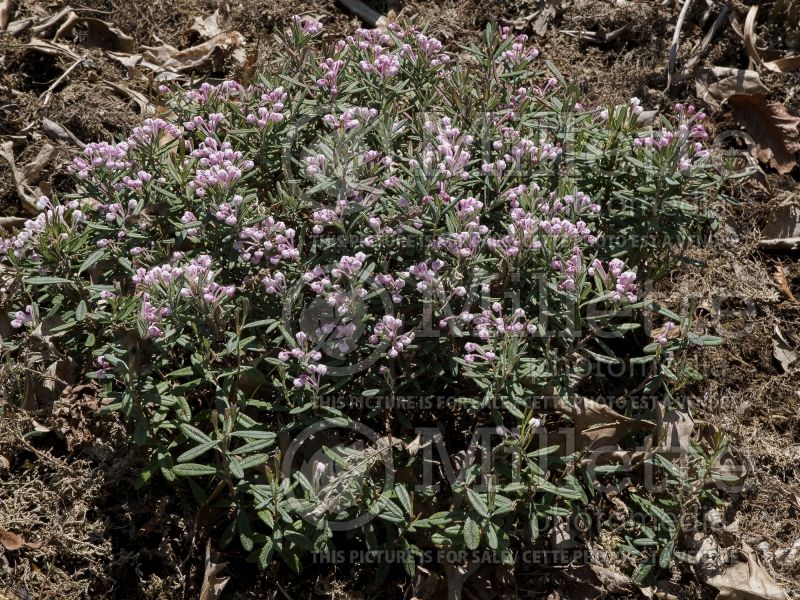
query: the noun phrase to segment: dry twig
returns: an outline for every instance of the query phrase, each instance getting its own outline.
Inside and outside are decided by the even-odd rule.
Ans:
[[[684,4],[679,15],[669,51],[667,78],[667,86],[665,91],[668,91],[671,85],[680,39],[682,28],[692,0],[685,0]]]

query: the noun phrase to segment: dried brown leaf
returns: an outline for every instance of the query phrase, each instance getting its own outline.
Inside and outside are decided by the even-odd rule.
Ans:
[[[9,22],[11,14],[15,7],[15,0],[3,0],[0,3],[0,30],[4,30]]]
[[[9,141],[4,143],[0,147],[0,157],[4,158],[8,164],[12,174],[13,181],[21,202],[26,211],[32,215],[36,215],[40,212],[36,207],[36,203],[37,199],[35,194],[28,186],[21,171],[16,166],[13,149],[13,143]]]
[[[656,340],[660,337],[664,336],[668,339],[674,339],[681,336],[681,331],[679,327],[674,327],[669,330],[667,330],[666,326],[663,326],[653,330],[650,334],[651,339]]]
[[[735,94],[727,99],[736,118],[755,142],[753,153],[762,162],[768,164],[782,174],[788,174],[796,165],[796,154],[800,149],[799,134],[800,118],[790,115],[782,103],[767,103],[765,94]]]
[[[73,11],[71,6],[67,5],[58,12],[46,18],[45,21],[32,27],[32,31],[38,36],[48,36],[55,30],[59,23]]]
[[[81,16],[74,12],[70,12],[64,22],[58,29],[53,37],[54,41],[73,32],[77,25],[82,24],[88,28],[84,42],[86,46],[132,53],[135,47],[133,38],[125,34],[111,23],[91,17]]]
[[[86,144],[75,136],[72,132],[59,123],[47,118],[42,118],[40,123],[43,131],[50,139],[73,142],[81,148],[85,148]]]
[[[190,29],[196,32],[204,39],[210,39],[220,34],[223,30],[220,24],[219,20],[220,14],[218,8],[215,12],[210,15],[204,16],[199,15],[194,18],[192,25]]]
[[[772,338],[773,357],[777,360],[784,372],[788,372],[792,364],[797,360],[798,356],[797,351],[777,325],[774,328],[774,334]]]
[[[144,59],[143,54],[129,54],[118,52],[112,52],[108,51],[106,55],[113,60],[117,61],[131,71],[137,76],[147,79],[141,72],[142,69],[146,69],[157,74],[156,80],[160,82],[173,81],[177,79],[185,78],[185,76],[174,72],[167,71],[159,65]]]
[[[225,57],[231,54],[237,61],[244,61],[244,56],[239,52],[246,42],[243,35],[237,31],[230,31],[219,35],[199,45],[183,50],[179,50],[165,43],[160,46],[141,46],[142,56],[148,61],[154,63],[165,69],[180,73],[186,73],[202,68],[209,68],[213,71],[218,71],[222,69]]]
[[[218,563],[219,558],[218,553],[212,551],[210,541],[208,541],[206,546],[205,561],[205,569],[200,594],[200,600],[217,600],[222,593],[230,578],[220,576],[227,563]]]
[[[127,87],[108,80],[103,80],[104,85],[135,102],[139,108],[140,114],[145,115],[150,115],[154,113],[154,109],[152,104],[146,96],[138,92]]]
[[[776,50],[767,48],[765,49],[759,49],[757,45],[757,37],[754,30],[755,28],[756,18],[759,7],[758,5],[753,5],[749,8],[744,27],[741,32],[737,31],[742,37],[744,41],[746,51],[752,63],[766,68],[775,72],[786,73],[794,71],[800,68],[800,56],[780,57],[780,53]]]
[[[24,538],[12,532],[0,529],[0,543],[6,550],[13,551],[20,549],[26,545]]]
[[[23,182],[28,185],[35,183],[41,173],[54,158],[56,154],[56,148],[49,144],[45,144],[40,150],[35,159],[22,168]]]
[[[763,62],[756,46],[756,37],[754,31],[755,21],[758,10],[758,5],[753,5],[750,8],[746,17],[742,34],[746,51],[753,64],[760,64]]]
[[[10,22],[6,28],[7,32],[12,35],[17,35],[27,30],[31,26],[32,26],[35,20],[31,17],[27,17]]]
[[[24,397],[21,406],[23,410],[33,411],[43,406],[50,406],[60,397],[62,393],[70,384],[74,383],[76,367],[75,362],[70,358],[66,358],[55,361],[48,366],[43,373],[26,372],[26,381]],[[36,333],[39,327],[31,335],[39,335],[44,340],[46,334]]]
[[[688,414],[673,409],[666,412],[660,419],[663,430],[663,434],[660,439],[661,442],[658,450],[668,453],[686,455],[689,453],[691,442],[691,437],[694,427],[694,422]]]
[[[628,435],[636,431],[652,431],[655,427],[653,422],[630,418],[614,411],[610,406],[582,397],[576,397],[572,405],[567,404],[563,399],[557,398],[556,403],[556,410],[570,417],[573,421],[577,433],[582,441],[586,446],[601,447],[613,446]]]
[[[37,52],[57,56],[63,56],[68,58],[73,61],[77,61],[82,59],[82,57],[73,51],[66,45],[34,37],[26,44],[22,47]]]
[[[790,197],[779,204],[764,227],[761,232],[761,239],[758,244],[760,249],[773,251],[788,252],[800,250],[800,202],[794,197]]]
[[[34,543],[26,541],[23,537],[13,532],[0,529],[0,543],[6,550],[13,551],[18,550],[25,547],[33,549],[40,548],[43,544],[39,542]]]
[[[738,562],[728,567],[722,572],[707,579],[706,583],[716,587],[719,591],[718,600],[787,600],[787,594],[758,562],[756,554],[747,544],[742,544],[742,552],[746,562]]]
[[[749,95],[756,94],[765,94],[770,91],[762,82],[758,73],[753,70],[714,66],[710,71],[704,72],[696,82],[696,90],[698,97],[710,105],[718,107],[734,95],[741,94]]]
[[[763,63],[764,67],[772,71],[782,73],[790,73],[800,68],[800,55],[795,55],[776,59]]]
[[[774,275],[777,284],[781,293],[791,302],[798,303],[798,301],[795,297],[789,285],[786,274],[782,265],[778,262]]]
[[[543,38],[546,34],[549,26],[553,20],[555,20],[558,15],[555,5],[551,2],[547,2],[539,11],[532,23],[532,30],[539,36]]]
[[[116,52],[108,52],[106,56],[118,62],[129,69],[133,69],[139,66],[143,59],[142,54],[132,54]]]
[[[23,217],[0,217],[0,227],[9,228],[18,228],[23,226],[27,219]]]

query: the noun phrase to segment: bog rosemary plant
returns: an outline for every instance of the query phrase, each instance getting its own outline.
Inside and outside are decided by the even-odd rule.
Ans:
[[[710,224],[709,204],[722,183],[708,158],[702,112],[680,105],[654,124],[642,124],[639,100],[612,107],[584,107],[577,91],[520,36],[490,26],[483,44],[451,53],[436,39],[412,27],[365,30],[331,43],[314,20],[296,18],[282,38],[277,55],[249,82],[205,83],[188,90],[161,88],[171,114],[147,120],[124,141],[91,143],[73,163],[76,193],[39,202],[40,215],[1,243],[3,283],[10,293],[8,350],[42,373],[56,361],[68,361],[79,376],[93,378],[108,410],[121,411],[150,463],[139,476],[142,485],[157,476],[190,488],[199,504],[228,518],[218,535],[224,545],[236,540],[264,568],[278,557],[299,571],[306,554],[344,547],[402,550],[407,571],[430,549],[490,550],[506,561],[516,548],[538,543],[544,521],[581,511],[595,493],[580,464],[591,448],[583,441],[570,451],[551,432],[571,423],[581,359],[604,365],[637,361],[650,369],[643,385],[651,393],[669,388],[672,360],[690,343],[714,343],[687,331],[642,295],[646,284],[675,266],[680,249]],[[646,312],[662,327],[649,345],[636,330]],[[621,408],[629,419],[651,419],[657,406]],[[484,458],[476,460],[475,439],[480,439]]]

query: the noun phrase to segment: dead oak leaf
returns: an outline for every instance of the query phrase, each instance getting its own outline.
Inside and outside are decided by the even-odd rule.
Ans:
[[[205,567],[200,594],[200,600],[218,600],[231,577],[221,575],[228,563],[224,562],[219,562],[219,557],[218,553],[212,550],[210,541],[206,544]]]
[[[20,549],[25,545],[25,540],[19,535],[9,531],[4,530],[0,530],[0,543],[6,550],[13,551]]]
[[[575,397],[570,404],[561,398],[556,399],[556,411],[568,416],[572,419],[582,447],[608,448],[613,446],[632,433],[641,431],[650,432],[655,428],[655,424],[649,421],[630,418],[619,413],[609,406],[584,397]]]
[[[763,84],[757,71],[751,70],[716,66],[701,74],[696,82],[696,93],[703,101],[712,106],[719,107],[732,96],[738,94],[748,95],[769,93],[769,89]]]
[[[7,530],[0,529],[0,543],[7,551],[15,551],[25,547],[35,549],[42,547],[42,542],[34,543],[26,541],[22,536]]]
[[[722,572],[707,579],[706,583],[714,587],[719,591],[718,600],[787,600],[788,597],[786,593],[763,567],[758,562],[756,553],[746,544],[742,544],[742,553],[746,562],[738,562],[729,566]]]
[[[753,153],[762,163],[767,163],[781,174],[788,174],[796,166],[796,154],[800,149],[800,129],[800,118],[790,115],[782,103],[767,103],[765,94],[736,94],[729,97],[728,101],[736,118],[755,142]]]
[[[796,196],[790,196],[778,205],[761,231],[761,238],[758,243],[759,249],[787,253],[800,250],[800,202]]]
[[[800,304],[794,295],[789,285],[786,273],[783,266],[779,263],[776,267],[774,277],[781,293],[783,294],[786,299],[793,303]]]

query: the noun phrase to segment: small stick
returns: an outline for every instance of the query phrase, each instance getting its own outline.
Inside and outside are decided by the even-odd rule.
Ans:
[[[730,10],[730,6],[725,6],[720,12],[706,35],[702,40],[699,51],[689,60],[686,66],[686,70],[691,70],[692,68],[706,51],[711,41],[715,36],[722,24],[726,19]]]
[[[28,220],[23,217],[0,217],[0,227],[17,228],[21,227]]]
[[[84,58],[79,58],[66,70],[62,74],[56,81],[52,83],[49,87],[44,93],[40,95],[39,99],[45,98],[44,99],[41,105],[45,106],[48,104],[52,91],[63,81],[67,78],[72,71],[81,63],[83,62]]]
[[[689,8],[691,4],[691,0],[685,0],[684,4],[679,15],[669,52],[667,79],[667,86],[665,91],[668,91],[671,85],[674,68],[675,65],[682,27]]]
[[[360,0],[338,0],[338,2],[368,25],[373,28],[381,24],[385,19],[385,17],[370,7],[365,4]]]

